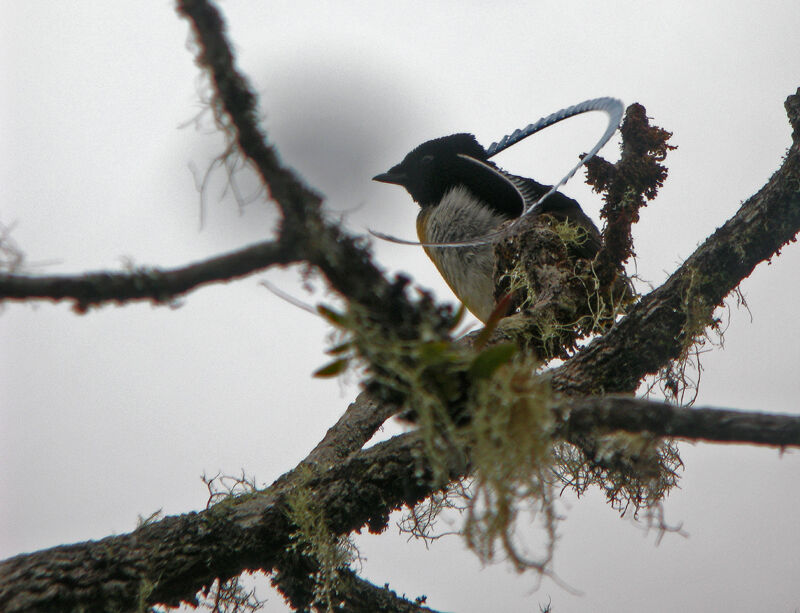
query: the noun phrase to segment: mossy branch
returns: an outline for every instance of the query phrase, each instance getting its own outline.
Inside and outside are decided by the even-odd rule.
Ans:
[[[183,295],[209,283],[230,281],[276,265],[285,265],[300,261],[301,257],[290,244],[268,241],[182,267],[166,270],[147,267],[125,272],[100,272],[75,275],[31,276],[20,274],[0,274],[0,300],[23,300],[42,299],[54,301],[73,300],[77,312],[86,312],[89,308],[111,302],[118,304],[146,299],[157,304],[168,304]]]
[[[611,278],[634,253],[631,231],[632,225],[638,222],[640,209],[646,206],[646,202],[654,199],[667,177],[668,171],[663,163],[669,151],[677,148],[667,143],[672,134],[662,128],[650,125],[643,105],[636,103],[628,106],[620,131],[622,137],[620,161],[613,165],[597,155],[586,164],[587,183],[596,191],[603,194],[605,204],[600,214],[606,223],[603,233],[603,246],[597,258],[597,266],[603,276]]]
[[[286,496],[296,478],[290,473],[266,490],[226,501],[202,512],[169,517],[143,526],[132,533],[20,555],[0,563],[0,609],[9,613],[36,610],[108,610],[133,611],[144,582],[148,584],[147,602],[176,605],[182,600],[192,603],[197,592],[218,578],[224,579],[258,567],[268,573],[291,546],[292,523],[287,520]],[[417,503],[438,488],[424,458],[423,445],[418,434],[410,433],[361,451],[305,482],[319,503],[332,534],[343,535],[365,526],[374,531],[385,530],[391,510]],[[614,428],[621,424],[628,431],[671,432],[689,440],[767,444],[779,447],[800,447],[800,417],[705,409],[677,409],[660,403],[612,398],[595,407],[596,398],[574,405],[574,416],[566,415],[558,431],[563,435],[581,431],[591,424]],[[451,479],[465,475],[467,467],[456,462],[449,467]],[[627,417],[638,411],[639,429],[629,426]],[[676,415],[682,425],[670,430],[670,415]]]

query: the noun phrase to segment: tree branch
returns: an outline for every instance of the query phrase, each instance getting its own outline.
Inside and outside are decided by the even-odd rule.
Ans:
[[[318,209],[323,199],[310,189],[289,169],[282,166],[274,149],[267,144],[266,135],[260,130],[257,100],[246,78],[237,69],[230,44],[226,35],[224,22],[219,12],[211,3],[204,0],[179,0],[176,10],[192,24],[199,49],[196,59],[197,66],[208,72],[219,100],[213,107],[218,125],[236,142],[244,155],[253,163],[267,189],[284,214],[289,217],[301,216],[304,212]]]
[[[390,611],[394,613],[437,613],[437,612],[416,602],[412,602],[403,596],[399,596],[389,588],[388,584],[383,588],[378,587],[352,573],[346,573],[344,579],[343,593],[344,601],[340,610],[346,613],[362,613],[368,611]]]
[[[436,306],[428,295],[413,303],[404,293],[409,279],[399,278],[394,282],[388,281],[373,261],[366,242],[347,233],[339,225],[326,221],[321,210],[321,198],[303,183],[292,170],[282,165],[259,126],[256,98],[246,80],[236,68],[222,18],[216,8],[207,0],[178,0],[178,12],[189,20],[199,47],[197,64],[210,75],[216,94],[213,102],[218,124],[226,131],[231,140],[254,166],[284,215],[283,224],[279,229],[280,241],[292,244],[304,260],[320,269],[335,290],[362,307],[380,323],[394,329],[403,329],[408,337],[415,339],[420,322],[426,321],[446,339],[451,314],[449,307]]]
[[[368,391],[362,391],[350,405],[334,426],[329,429],[324,437],[303,461],[305,463],[327,466],[345,459],[351,454],[361,449],[387,419],[397,412],[398,408],[390,403],[381,403]]]
[[[145,268],[125,273],[100,272],[77,275],[31,276],[0,274],[0,300],[17,300],[46,299],[54,301],[75,300],[75,309],[82,313],[90,308],[108,302],[121,303],[138,300],[150,300],[155,304],[168,302],[200,286],[215,282],[229,281],[275,265],[284,265],[300,261],[289,245],[273,241],[261,243],[183,267],[164,271],[152,268]]]
[[[249,569],[290,568],[295,527],[289,518],[286,498],[300,487],[309,489],[332,534],[346,534],[366,525],[371,531],[385,530],[391,510],[414,504],[445,484],[434,482],[417,433],[405,434],[366,450],[351,453],[376,427],[379,416],[370,414],[373,400],[366,398],[341,419],[300,468],[284,476],[265,491],[224,501],[206,511],[168,518],[124,535],[17,556],[0,564],[0,602],[6,611],[85,609],[135,610],[145,603],[191,601],[200,587]],[[633,389],[640,378],[678,355],[681,348],[709,323],[713,308],[761,261],[774,255],[800,228],[798,149],[796,142],[780,172],[662,286],[649,295],[609,332],[553,372],[553,387],[575,393]],[[256,167],[285,216],[277,245],[292,244],[291,262],[302,258],[320,268],[334,288],[367,310],[369,315],[404,338],[416,338],[422,321],[435,321],[431,329],[445,337],[447,315],[427,298],[413,304],[405,294],[406,280],[389,283],[373,263],[366,247],[334,224],[326,223],[320,211],[320,198],[280,163],[258,128],[255,98],[235,67],[219,13],[206,1],[182,0],[178,10],[191,20],[200,48],[198,63],[209,72],[218,94],[217,119]],[[796,446],[799,417],[767,416],[768,434],[756,427],[761,419],[754,414],[704,409],[700,412],[615,403],[591,405],[574,404],[562,425],[563,437],[590,427],[620,428],[676,435],[691,438]],[[445,473],[454,480],[469,471],[463,459],[450,458]],[[638,429],[619,416],[641,410]],[[357,434],[350,439],[345,426],[359,425]],[[308,471],[309,463],[329,469]]]
[[[800,447],[800,416],[760,413],[707,407],[699,408],[686,408],[637,398],[610,396],[601,397],[593,396],[570,401],[564,408],[565,419],[561,433],[567,440],[578,434],[584,434],[601,430],[612,430],[639,433],[649,433],[659,436],[723,443],[744,443],[783,447]]]
[[[421,464],[419,474],[408,468],[417,464],[422,452],[418,436],[408,434],[370,448],[310,479],[298,474],[260,493],[229,499],[201,512],[169,517],[153,524],[146,525],[129,534],[17,556],[0,563],[0,609],[6,612],[40,610],[71,610],[75,609],[135,611],[140,603],[162,603],[175,606],[182,600],[192,602],[197,591],[217,578],[228,578],[248,569],[281,567],[283,556],[291,556],[292,535],[297,528],[288,519],[286,496],[296,486],[310,488],[333,534],[346,534],[365,525],[376,532],[385,528],[390,512],[403,504],[415,504],[431,491],[430,475]],[[457,477],[465,468],[453,465],[452,476]]]
[[[217,578],[223,579],[254,569],[269,570],[282,567],[290,553],[295,528],[287,516],[287,497],[295,487],[309,488],[332,533],[342,535],[366,526],[375,533],[384,530],[392,510],[415,504],[442,486],[433,482],[418,434],[411,432],[357,453],[310,478],[297,468],[262,492],[229,499],[202,512],[170,517],[142,527],[132,533],[20,555],[0,563],[0,609],[9,613],[36,610],[69,610],[74,609],[135,611],[139,603],[177,605],[181,600],[192,602],[197,591]],[[565,437],[597,427],[680,437],[688,439],[800,447],[800,416],[767,415],[710,408],[686,409],[629,398],[588,398],[560,405],[565,416],[557,433]],[[468,467],[453,457],[447,468],[452,479],[467,475]]]
[[[800,94],[800,89],[786,100],[786,106],[794,132],[794,141],[781,167],[759,192],[744,202],[739,211],[702,244],[663,285],[647,295],[605,335],[596,339],[566,363],[552,372],[552,383],[556,389],[580,394],[634,391],[643,376],[653,373],[680,354],[712,321],[712,313],[728,294],[761,263],[780,253],[781,247],[795,240],[800,228],[800,165],[800,115],[798,111]]]

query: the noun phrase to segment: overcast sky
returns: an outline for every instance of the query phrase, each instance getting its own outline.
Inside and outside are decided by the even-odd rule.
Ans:
[[[776,170],[791,139],[782,101],[800,86],[800,11],[796,0],[765,2],[506,2],[228,2],[222,4],[241,65],[260,94],[265,128],[285,160],[328,198],[327,204],[355,233],[370,228],[413,239],[416,207],[403,190],[369,181],[422,141],[454,132],[473,131],[484,146],[556,109],[607,94],[645,105],[654,123],[674,132],[669,181],[635,228],[638,275],[657,285]],[[323,363],[328,330],[322,321],[276,298],[257,282],[264,278],[311,304],[329,298],[305,293],[294,269],[201,289],[171,307],[108,306],[79,317],[66,304],[5,305],[0,321],[0,557],[134,530],[138,515],[183,513],[206,506],[201,474],[248,472],[264,485],[295,465],[317,442],[357,392],[353,382],[315,380],[309,374]],[[0,91],[0,219],[26,254],[27,272],[44,274],[182,265],[270,237],[275,217],[273,207],[258,199],[241,208],[231,197],[222,169],[209,175],[202,204],[195,185],[223,146],[199,100],[198,72],[187,44],[188,28],[167,2],[2,1]],[[654,535],[619,517],[595,492],[579,501],[566,497],[554,570],[582,596],[516,572],[502,562],[483,568],[457,537],[442,539],[428,549],[390,530],[382,536],[359,536],[365,577],[413,597],[426,593],[430,607],[453,612],[534,611],[551,600],[554,612],[797,611],[800,605],[800,453],[729,445],[683,444],[684,478],[664,505],[667,521],[682,524],[689,537],[669,535],[656,547]],[[732,303],[724,348],[705,353],[698,404],[798,414],[800,248],[794,244],[742,283],[750,312]],[[599,115],[563,123],[497,156],[502,166],[546,183],[555,182],[602,133],[604,118]],[[419,248],[377,243],[377,259],[388,272],[405,271],[444,300],[454,299]],[[580,174],[564,188],[596,219],[601,203],[582,183]],[[262,589],[268,613],[287,610],[279,595]],[[245,175],[237,182],[246,195],[258,189]],[[534,545],[542,536],[532,529],[520,537]],[[614,159],[613,142],[601,154]]]

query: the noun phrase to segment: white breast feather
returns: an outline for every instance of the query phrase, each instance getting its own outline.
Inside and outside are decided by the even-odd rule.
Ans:
[[[455,294],[479,320],[486,322],[495,307],[493,274],[494,258],[492,245],[439,248],[426,246],[425,250]],[[464,187],[460,185],[448,192],[438,206],[425,208],[420,211],[417,222],[419,231],[424,226],[427,230],[426,237],[419,232],[421,242],[448,242],[480,237],[496,229],[507,218],[496,213]]]

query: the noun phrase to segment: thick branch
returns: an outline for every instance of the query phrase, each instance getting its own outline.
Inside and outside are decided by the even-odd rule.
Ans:
[[[289,536],[295,529],[286,517],[286,494],[294,487],[309,487],[333,534],[346,534],[365,525],[374,532],[385,528],[390,511],[418,502],[442,485],[432,484],[417,434],[411,432],[357,453],[309,480],[290,474],[265,491],[224,502],[202,512],[173,517],[140,528],[133,533],[17,556],[0,563],[0,611],[93,609],[135,611],[137,602],[176,604],[181,600],[191,601],[201,587],[248,570],[279,568],[292,542]],[[564,437],[598,427],[721,442],[742,442],[778,446],[800,446],[800,416],[767,415],[718,409],[683,409],[652,402],[624,398],[586,399],[571,404],[560,431]],[[465,475],[467,467],[456,462],[448,468],[452,479]]]
[[[352,570],[338,568],[336,585],[331,595],[331,600],[336,603],[335,610],[344,613],[360,613],[378,611],[385,611],[395,613],[438,613],[420,604],[426,599],[423,597],[415,601],[408,600],[405,596],[398,596],[386,583],[384,587],[379,587],[357,576]],[[272,575],[272,582],[282,593],[292,607],[299,611],[311,611],[315,600],[314,588],[315,576],[318,568],[312,560],[299,553],[294,554],[298,566],[288,568],[289,573],[283,570],[288,566],[284,561],[284,568]],[[315,605],[314,610],[322,611],[325,607],[324,603]]]
[[[74,300],[76,309],[82,312],[93,306],[108,302],[122,303],[137,300],[150,300],[157,304],[167,302],[200,286],[210,283],[231,280],[277,264],[283,265],[298,261],[297,257],[289,246],[276,242],[264,242],[230,253],[172,270],[142,269],[133,272],[117,273],[105,272],[76,275],[42,276],[0,275],[0,299],[27,300],[38,298],[55,301]]]
[[[369,611],[390,611],[394,613],[437,613],[436,611],[415,602],[411,602],[407,598],[399,596],[392,590],[388,588],[388,583],[385,588],[380,588],[360,578],[353,573],[346,573],[342,590],[343,602],[339,610],[345,613],[361,613]]]
[[[291,487],[277,486],[260,493],[229,500],[202,512],[172,517],[144,526],[129,534],[17,556],[0,563],[0,610],[9,612],[39,610],[137,610],[138,602],[177,605],[181,599],[191,602],[199,589],[219,578],[235,576],[248,569],[278,567],[292,543],[289,535],[296,529],[286,517],[286,495]],[[412,504],[424,497],[432,487],[425,482],[429,475],[409,470],[421,455],[421,447],[415,435],[405,435],[361,452],[302,485],[314,491],[316,501],[325,512],[330,529],[337,534],[345,534],[366,524],[377,531],[383,528],[391,511],[406,502]],[[458,476],[458,468],[453,466],[453,477]],[[298,483],[296,478],[281,481]]]

